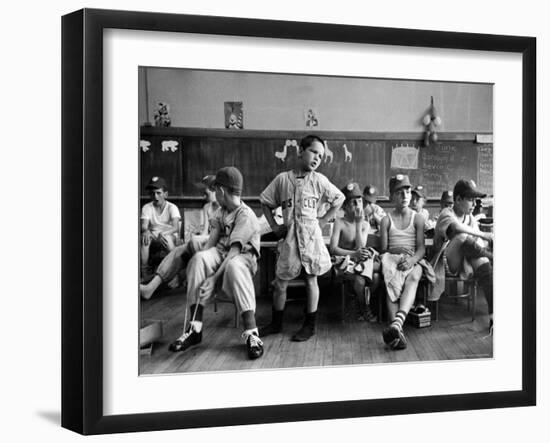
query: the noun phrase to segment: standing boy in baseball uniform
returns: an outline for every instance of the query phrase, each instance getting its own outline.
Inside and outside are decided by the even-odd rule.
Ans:
[[[216,291],[222,290],[223,294],[233,299],[242,317],[244,329],[242,336],[245,341],[249,358],[253,359],[261,357],[263,353],[263,344],[259,337],[255,319],[256,304],[253,277],[257,269],[257,259],[260,253],[260,243],[259,226],[256,215],[240,198],[243,186],[243,177],[236,167],[223,167],[216,174],[214,185],[217,199],[221,207],[211,220],[211,229],[209,238],[203,249],[195,253],[187,265],[187,304],[189,305],[191,320],[188,327],[181,336],[170,345],[170,350],[174,352],[182,351],[201,342],[203,325],[203,306],[211,300]]]
[[[344,200],[344,195],[323,175],[315,171],[322,162],[324,154],[324,142],[319,136],[309,135],[301,139],[298,164],[295,169],[278,174],[275,178],[260,195],[263,212],[274,233],[283,239],[276,267],[272,313],[272,322],[260,331],[262,336],[282,332],[283,315],[286,299],[286,292],[289,281],[303,274],[306,282],[307,298],[306,315],[301,329],[293,335],[292,341],[306,341],[314,334],[319,293],[317,276],[326,273],[331,267],[331,259],[323,240],[321,227],[333,218]],[[272,212],[278,206],[282,207],[284,224],[279,226],[275,221]],[[319,205],[325,201],[330,204],[330,208],[321,219],[317,217]]]
[[[144,205],[141,211],[141,245],[140,249],[141,271],[141,275],[142,281],[149,280],[152,276],[149,264],[150,252],[151,245],[157,245],[169,252],[174,249],[179,229],[179,222],[181,218],[180,212],[176,205],[167,200],[168,194],[166,182],[162,177],[152,177],[146,188],[151,197],[151,202]]]

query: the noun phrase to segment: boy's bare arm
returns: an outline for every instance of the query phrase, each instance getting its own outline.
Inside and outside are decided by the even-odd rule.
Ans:
[[[148,245],[151,239],[151,232],[149,229],[149,220],[147,219],[141,219],[141,230],[140,228],[141,234],[141,241],[143,245]]]
[[[414,224],[416,232],[416,252],[412,259],[415,264],[423,258],[425,254],[425,239],[424,228],[425,220],[423,216],[419,214],[415,214]]]
[[[493,237],[491,233],[482,232],[473,228],[469,226],[456,221],[454,221],[448,226],[446,233],[450,240],[457,235],[462,233],[471,235],[476,236],[488,241],[492,241]]]
[[[203,249],[205,250],[214,247],[217,243],[219,239],[220,234],[219,227],[217,226],[213,226],[207,241]]]
[[[164,234],[168,235],[176,233],[179,231],[179,224],[180,218],[178,218],[174,217],[171,222],[172,226],[172,228],[164,232]]]
[[[388,216],[385,216],[382,220],[380,224],[381,254],[387,252],[388,248],[388,238],[389,224],[389,220]]]

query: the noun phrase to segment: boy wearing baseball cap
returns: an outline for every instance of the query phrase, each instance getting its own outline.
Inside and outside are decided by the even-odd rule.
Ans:
[[[307,300],[306,313],[303,325],[292,337],[292,341],[305,341],[314,336],[319,292],[317,277],[329,271],[332,265],[329,253],[324,243],[321,228],[332,219],[344,200],[343,194],[323,175],[316,171],[323,159],[325,148],[324,140],[315,135],[309,135],[300,140],[298,165],[295,169],[278,174],[260,195],[263,212],[274,233],[283,240],[276,266],[276,277],[274,281],[274,291],[271,323],[260,330],[262,336],[282,332],[283,314],[286,301],[286,290],[289,282],[304,273],[306,282]],[[277,207],[282,207],[284,224],[279,226],[274,219],[273,212]],[[326,201],[329,205],[329,209],[322,217],[318,218],[319,205]]]
[[[144,205],[141,211],[141,245],[140,250],[141,272],[141,277],[142,281],[148,280],[152,277],[151,270],[149,263],[150,254],[150,247],[154,245],[169,251],[173,250],[177,241],[177,237],[179,229],[179,222],[181,218],[179,210],[175,204],[167,201],[168,193],[167,186],[165,180],[161,177],[153,176],[145,188],[149,193],[152,201]]]
[[[372,185],[368,185],[363,189],[363,194],[364,210],[365,218],[373,230],[376,232],[379,230],[381,221],[386,215],[385,211],[380,206],[376,204],[377,198],[377,189]]]
[[[184,325],[184,333],[170,345],[169,349],[174,352],[180,352],[201,342],[203,325],[203,308],[221,288],[222,293],[232,299],[241,315],[244,329],[242,336],[245,342],[249,359],[256,359],[263,355],[263,344],[259,337],[255,319],[256,301],[253,280],[257,267],[257,259],[260,253],[260,243],[259,226],[256,215],[240,198],[243,187],[243,177],[236,167],[224,167],[217,171],[213,185],[215,190],[216,198],[221,207],[211,220],[211,232],[205,246],[193,255],[187,266],[187,303],[191,320],[188,326]]]
[[[475,276],[485,295],[488,305],[491,333],[493,321],[493,277],[491,244],[493,240],[493,233],[481,232],[473,213],[476,198],[483,198],[487,195],[478,190],[474,180],[458,180],[453,190],[453,206],[442,210],[436,223],[434,241],[434,248],[436,252],[432,261],[436,274],[436,282],[430,293],[429,300],[438,300],[445,288],[445,275],[460,276],[463,280]]]
[[[435,227],[435,223],[430,219],[430,215],[428,211],[424,207],[427,198],[424,187],[422,185],[418,185],[412,189],[411,196],[411,208],[421,215],[422,215],[425,221],[425,226],[424,230],[426,232]]]
[[[344,194],[345,200],[343,205],[344,217],[336,218],[330,241],[329,250],[334,257],[336,269],[340,269],[342,265],[353,268],[351,273],[344,272],[344,277],[350,279],[353,283],[353,291],[361,312],[361,317],[370,321],[376,318],[370,309],[369,302],[365,297],[365,286],[374,286],[374,261],[375,251],[366,247],[367,239],[370,230],[370,226],[365,219],[363,207],[363,197],[358,183],[349,183],[340,191]]]
[[[424,269],[426,269],[428,278],[433,278],[433,271],[427,262],[423,259],[425,253],[424,218],[409,207],[411,199],[411,185],[407,175],[398,174],[390,179],[390,197],[394,207],[382,221],[380,230],[382,258],[382,270],[387,291],[387,301],[388,313],[391,323],[383,332],[383,340],[392,350],[406,349],[407,343],[403,330],[405,320],[414,302],[418,285]]]
[[[447,190],[448,191],[443,191],[440,201],[440,209],[442,210],[446,208],[450,208],[453,206],[454,202],[453,195],[453,191]]]
[[[220,206],[216,199],[214,187],[215,175],[207,175],[201,180],[201,185],[205,187],[205,196],[207,200],[202,209],[199,230],[194,232],[199,235],[191,235],[190,239],[184,244],[177,246],[167,255],[163,259],[157,268],[153,277],[147,284],[140,284],[140,298],[147,299],[151,298],[153,294],[163,283],[167,284],[170,288],[175,288],[181,285],[181,281],[185,279],[183,273],[190,258],[198,251],[202,249],[206,242],[210,231],[210,220],[214,217]]]

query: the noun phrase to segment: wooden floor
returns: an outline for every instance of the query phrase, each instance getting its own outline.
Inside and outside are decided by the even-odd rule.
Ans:
[[[407,349],[399,351],[390,350],[385,347],[381,334],[385,324],[359,321],[353,303],[347,303],[344,323],[342,320],[339,297],[328,294],[322,294],[318,312],[317,334],[307,342],[297,343],[290,341],[292,334],[300,327],[303,314],[303,303],[298,301],[287,304],[283,333],[263,338],[265,354],[258,360],[248,360],[241,335],[242,329],[234,327],[234,309],[232,304],[219,304],[217,314],[212,305],[205,307],[203,337],[202,343],[183,352],[173,353],[168,350],[168,345],[181,334],[186,296],[181,292],[173,291],[141,302],[141,320],[160,320],[163,324],[164,336],[153,348],[151,355],[140,355],[140,374],[149,374],[277,368],[362,364],[397,362],[485,358],[491,358],[493,353],[492,337],[488,336],[488,321],[485,301],[481,298],[478,303],[476,320],[472,322],[464,301],[441,300],[439,310],[439,322],[432,321],[432,327],[419,329],[407,324],[404,330],[409,343]],[[268,323],[271,316],[271,302],[265,298],[258,301],[256,321],[260,325]]]

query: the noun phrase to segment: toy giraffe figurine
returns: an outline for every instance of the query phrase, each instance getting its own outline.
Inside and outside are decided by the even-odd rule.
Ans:
[[[351,162],[352,160],[352,154],[347,148],[346,144],[345,144],[341,147],[344,149],[345,157],[345,162]]]
[[[325,148],[325,164],[330,156],[330,163],[332,163],[334,154],[333,153],[328,146],[328,145],[326,141],[324,142]]]
[[[281,160],[281,162],[284,162],[286,158],[287,154],[287,150],[289,145],[290,145],[290,141],[288,140],[286,140],[286,142],[284,146],[282,151],[275,151],[275,157]]]

